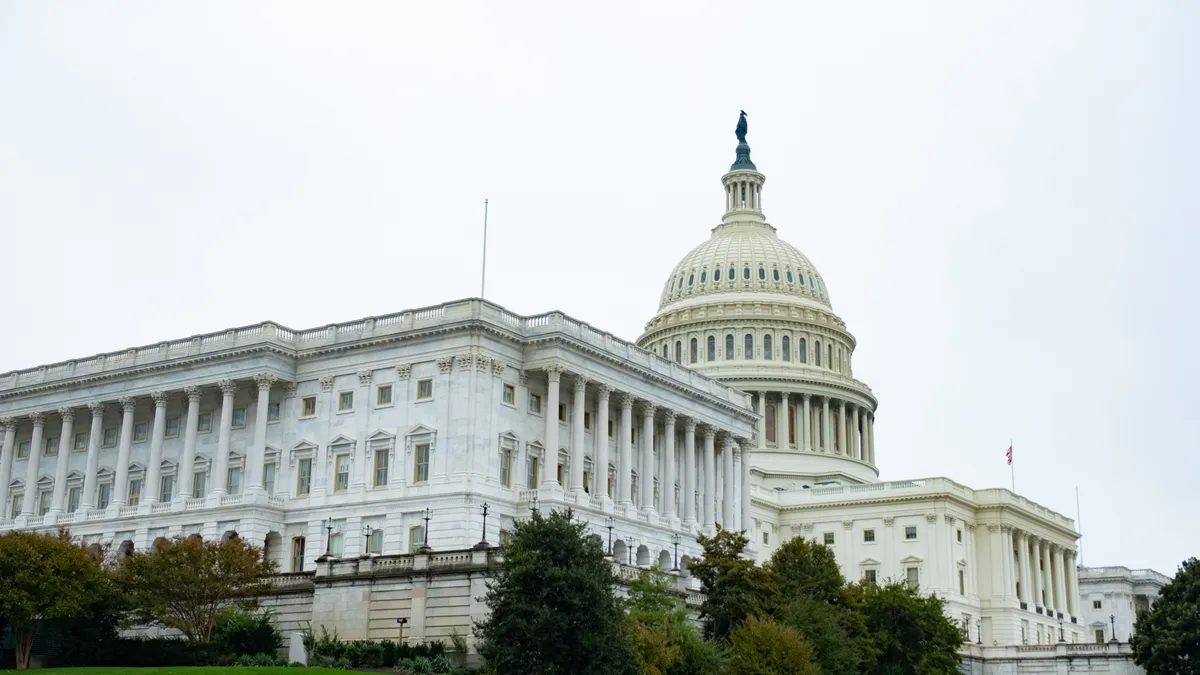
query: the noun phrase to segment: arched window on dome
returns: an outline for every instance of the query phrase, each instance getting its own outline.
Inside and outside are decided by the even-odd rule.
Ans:
[[[816,291],[816,287],[813,281],[813,277],[809,274],[809,285],[812,289],[814,293]]]
[[[792,285],[794,282],[794,278],[793,274],[791,270],[788,270],[786,273],[787,284]]]
[[[707,339],[707,348],[706,359],[708,362],[712,362],[716,360],[716,347],[715,336],[710,335]]]
[[[760,266],[759,270],[758,271],[758,276],[759,280],[765,280],[766,276],[764,268]]]
[[[827,367],[833,370],[833,358],[832,345],[827,345]]]
[[[777,439],[776,436],[776,406],[769,403],[765,405],[764,420],[766,439],[767,444],[775,444]]]
[[[690,351],[689,355],[691,364],[697,363],[698,359],[698,342],[697,338],[693,337],[690,341]]]
[[[819,367],[821,363],[822,358],[821,345],[819,340],[814,342],[815,365]]]
[[[773,280],[776,282],[780,281],[780,277],[779,270],[777,269],[773,269]]]
[[[752,334],[747,333],[744,337],[744,358],[751,361],[754,357],[754,340]]]
[[[721,268],[717,267],[714,271],[714,275],[713,276],[714,282],[719,282],[721,279]]]
[[[798,352],[799,362],[803,364],[807,364],[807,342],[805,338],[800,338],[798,345]]]
[[[743,271],[743,277],[746,281],[750,279],[750,267],[746,266]]]
[[[682,342],[677,340],[675,344],[675,358],[676,362],[681,364],[683,359],[682,346]]]
[[[773,360],[773,343],[771,335],[765,335],[763,339],[764,360]]]
[[[734,360],[734,336],[731,334],[727,334],[725,340],[725,360]]]
[[[695,276],[694,273],[688,276],[688,286],[690,287],[694,285],[694,280]]]
[[[662,357],[665,359],[669,358],[669,345],[665,343],[662,346]]]
[[[799,282],[801,286],[805,286],[805,276],[803,273],[799,273],[801,274],[798,274]]]
[[[684,278],[682,274],[679,278],[678,289],[682,289],[684,281]]]
[[[703,269],[700,274],[700,282],[701,284],[705,284],[707,279],[707,272]]]
[[[787,335],[781,337],[781,352],[782,360],[786,362],[791,362],[790,343],[790,339]]]
[[[735,268],[731,265],[728,271],[728,280],[732,282],[736,280]]]

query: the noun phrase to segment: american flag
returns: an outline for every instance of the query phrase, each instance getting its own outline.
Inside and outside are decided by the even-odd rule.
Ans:
[[[1011,444],[1006,453],[1007,465],[1012,465],[1013,459],[1013,452]]]

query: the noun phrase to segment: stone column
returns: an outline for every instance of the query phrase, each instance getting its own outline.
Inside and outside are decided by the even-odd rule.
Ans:
[[[156,391],[151,394],[155,407],[151,440],[150,454],[145,474],[146,478],[143,488],[143,502],[149,504],[158,502],[160,494],[160,479],[162,456],[162,448],[165,434],[166,412],[168,397],[166,393],[161,391]]]
[[[280,412],[283,430],[282,439],[291,439],[296,437],[295,429],[298,416],[297,404],[298,386],[297,382],[286,382]],[[287,448],[284,444],[280,449],[280,454],[276,478],[275,495],[288,498],[293,492],[296,484]],[[405,472],[399,467],[394,468],[389,465],[388,486],[394,486]],[[398,396],[403,386],[394,386],[393,395]],[[397,457],[402,456],[402,450],[396,449],[393,454]],[[516,459],[514,456],[511,470],[515,472]],[[373,483],[373,465],[372,467],[372,485]],[[385,532],[385,546],[387,545]]]
[[[1004,558],[1005,580],[1005,590],[1004,597],[1009,598],[1016,596],[1016,585],[1017,573],[1013,558],[1014,545],[1013,540],[1014,529],[1008,525],[1002,525],[1003,545],[1002,551]]]
[[[777,434],[777,447],[786,451],[789,447],[789,438],[791,434],[791,422],[789,404],[790,395],[786,392],[780,392],[781,399],[777,414],[778,429]]]
[[[1071,616],[1079,618],[1079,601],[1078,574],[1076,559],[1076,552],[1073,550],[1067,550],[1065,558],[1065,565],[1066,569],[1068,610]]]
[[[633,396],[624,393],[621,397],[621,411],[620,428],[618,432],[619,463],[618,502],[624,509],[633,506],[632,493],[632,444],[631,440],[632,430],[632,418]]]
[[[66,486],[70,453],[73,449],[74,419],[74,411],[69,408],[60,408],[58,412],[62,420],[59,445],[59,451],[56,463],[56,468],[54,487],[52,499],[51,512],[57,514],[66,513]]]
[[[552,364],[545,368],[547,376],[547,409],[545,413],[545,429],[544,434],[545,456],[545,466],[543,472],[542,487],[554,488],[559,486],[557,478],[557,466],[559,451],[559,444],[558,435],[560,422],[558,417],[559,399],[559,388],[563,367]]]
[[[350,489],[360,495],[374,483],[374,466],[368,443],[370,411],[374,404],[370,396],[374,370],[367,368],[356,372],[358,383],[352,417],[356,439],[351,470]],[[266,437],[270,399],[270,390],[276,379],[273,375],[261,374],[254,377],[258,390],[254,442],[247,459],[248,464],[253,462],[255,469],[246,468],[246,492],[265,492],[264,482]],[[264,391],[261,379],[271,378]],[[261,446],[262,452],[258,456],[258,462],[253,459]],[[436,470],[431,466],[431,476]],[[446,386],[446,392],[450,392],[450,386]],[[259,440],[260,433],[262,437],[260,447]],[[279,477],[277,472],[276,479],[277,485]],[[460,371],[463,366],[460,359]],[[255,472],[258,478],[256,483]],[[466,407],[470,409],[469,402]]]
[[[1046,603],[1043,600],[1043,579],[1041,565],[1042,558],[1041,553],[1042,543],[1040,539],[1036,538],[1032,538],[1032,546],[1033,556],[1031,562],[1032,571],[1031,578],[1033,582],[1032,589],[1034,597],[1034,607],[1045,607]]]
[[[128,496],[128,472],[133,432],[135,404],[134,398],[126,396],[119,398],[118,402],[122,409],[122,422],[119,439],[117,463],[109,508],[116,508],[126,505]]]
[[[695,525],[696,513],[695,505],[696,497],[696,478],[695,441],[696,423],[694,419],[688,418],[685,422],[684,449],[684,474],[683,489],[680,498],[682,508],[684,529],[690,532]]]
[[[734,484],[737,479],[734,470],[734,440],[729,434],[725,434],[723,449],[723,500],[722,527],[729,529],[736,529],[734,510],[735,505]]]
[[[639,483],[641,495],[641,510],[646,511],[651,511],[655,509],[653,501],[654,473],[654,417],[657,406],[647,403],[642,406],[643,426],[641,437]]]
[[[710,533],[714,530],[715,520],[715,496],[716,492],[715,475],[715,429],[707,426],[704,431],[704,493],[701,500],[702,504],[703,530]]]
[[[801,417],[802,423],[801,427],[802,437],[801,446],[804,451],[809,452],[813,451],[812,438],[812,420],[810,406],[810,394],[802,394],[803,412]]]
[[[222,392],[223,398],[222,409],[218,434],[218,445],[215,460],[211,465],[214,473],[211,477],[210,495],[216,497],[227,494],[227,482],[234,402],[234,398],[237,390],[237,384],[231,380],[222,380],[218,384]]]
[[[852,455],[847,439],[849,435],[846,414],[846,401],[839,401],[839,407],[837,429],[837,442],[839,449],[839,454],[849,457]]]
[[[0,447],[0,520],[6,520],[9,515],[9,487],[11,480],[11,471],[16,450],[15,445],[15,440],[17,428],[17,420],[12,417],[0,418],[0,426],[4,427],[3,443]]]
[[[36,412],[29,415],[33,425],[33,432],[28,460],[26,468],[25,487],[20,514],[28,516],[35,515],[38,487],[38,474],[44,436],[45,414],[40,412]]]
[[[836,453],[833,441],[832,415],[830,407],[830,399],[827,397],[823,397],[822,418],[823,435],[822,444],[822,451],[828,453]]]
[[[758,393],[758,398],[756,406],[756,411],[759,416],[759,419],[756,424],[756,428],[758,437],[758,447],[765,448],[767,442],[766,433],[765,407],[766,397],[765,390]]]
[[[87,511],[95,508],[97,497],[97,485],[100,449],[103,433],[103,421],[104,403],[96,401],[88,404],[91,416],[83,491],[80,502],[80,510]]]
[[[605,504],[611,503],[608,488],[609,449],[608,432],[610,397],[613,387],[602,382],[598,387],[597,416],[597,423],[593,430],[596,446],[595,452],[596,494],[600,494]]]
[[[751,512],[751,473],[750,473],[752,454],[749,443],[743,443],[741,449],[741,464],[740,525],[741,529],[745,531],[750,543],[750,548],[757,548],[758,542],[754,535],[754,523]]]
[[[1004,586],[1003,561],[1001,557],[1001,549],[1002,549],[1000,528],[999,524],[991,523],[987,525],[990,560],[990,577],[991,583],[990,594],[994,601],[1004,596],[1003,590]]]
[[[678,513],[675,502],[676,482],[677,471],[676,466],[675,447],[676,433],[675,429],[676,419],[676,412],[669,411],[664,414],[665,426],[663,444],[663,451],[665,461],[663,499],[663,506],[662,513],[669,518],[676,518]]]
[[[194,462],[196,450],[198,432],[199,410],[201,397],[200,388],[196,386],[188,386],[184,390],[188,400],[188,409],[184,434],[184,444],[178,464],[179,470],[175,501],[183,502],[192,497],[201,497],[205,495],[193,495]]]
[[[577,499],[587,499],[584,483],[584,447],[585,437],[584,420],[586,412],[586,378],[576,375],[573,382],[573,418],[571,422],[572,441],[570,451],[570,464],[569,471],[571,495]]]
[[[1064,572],[1062,548],[1056,545],[1051,548],[1051,572],[1052,582],[1055,592],[1055,608],[1057,611],[1064,612],[1068,611],[1066,601]]]
[[[264,490],[263,478],[270,399],[270,391],[277,378],[270,374],[259,374],[254,377],[258,392],[253,446],[247,458],[246,477],[247,491],[260,492]],[[370,379],[368,375],[366,388],[360,387],[367,395],[362,396],[361,405],[369,406]],[[365,467],[369,462],[360,451],[359,456]],[[357,443],[365,449],[365,438],[360,438]],[[360,470],[359,475],[364,475]]]
[[[1019,583],[1019,600],[1024,603],[1028,604],[1030,600],[1029,568],[1028,543],[1027,534],[1022,531],[1015,532],[1018,553]]]
[[[852,457],[861,460],[865,458],[861,448],[861,434],[859,424],[859,406],[852,405],[850,411],[849,437],[848,446]]]
[[[868,416],[867,423],[869,455],[869,461],[873,466],[875,463],[875,454],[873,421],[874,421],[873,412]]]

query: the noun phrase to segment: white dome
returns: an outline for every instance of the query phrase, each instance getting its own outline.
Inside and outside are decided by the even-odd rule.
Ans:
[[[687,253],[673,270],[664,287],[659,306],[660,311],[673,303],[695,297],[723,293],[767,292],[801,297],[831,308],[827,290],[816,268],[803,253],[777,236],[775,228],[765,223],[743,222],[722,224],[713,229],[711,237]]]

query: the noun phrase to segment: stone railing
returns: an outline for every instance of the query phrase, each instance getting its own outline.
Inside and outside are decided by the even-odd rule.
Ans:
[[[314,572],[301,572],[297,573],[285,573],[273,575],[265,578],[264,581],[270,585],[273,592],[293,591],[302,590],[311,590],[313,587]]]
[[[967,657],[981,658],[986,660],[1009,661],[1036,660],[1042,661],[1055,660],[1061,664],[1061,670],[1048,670],[1045,672],[1067,672],[1067,664],[1072,664],[1071,670],[1081,669],[1082,664],[1076,659],[1101,659],[1113,662],[1128,662],[1132,667],[1132,648],[1128,642],[1084,643],[1057,642],[1052,644],[985,646],[967,643],[960,649],[960,653]],[[1132,670],[1116,670],[1106,669],[1102,672],[1139,672]],[[1023,668],[1019,672],[1027,672]]]

